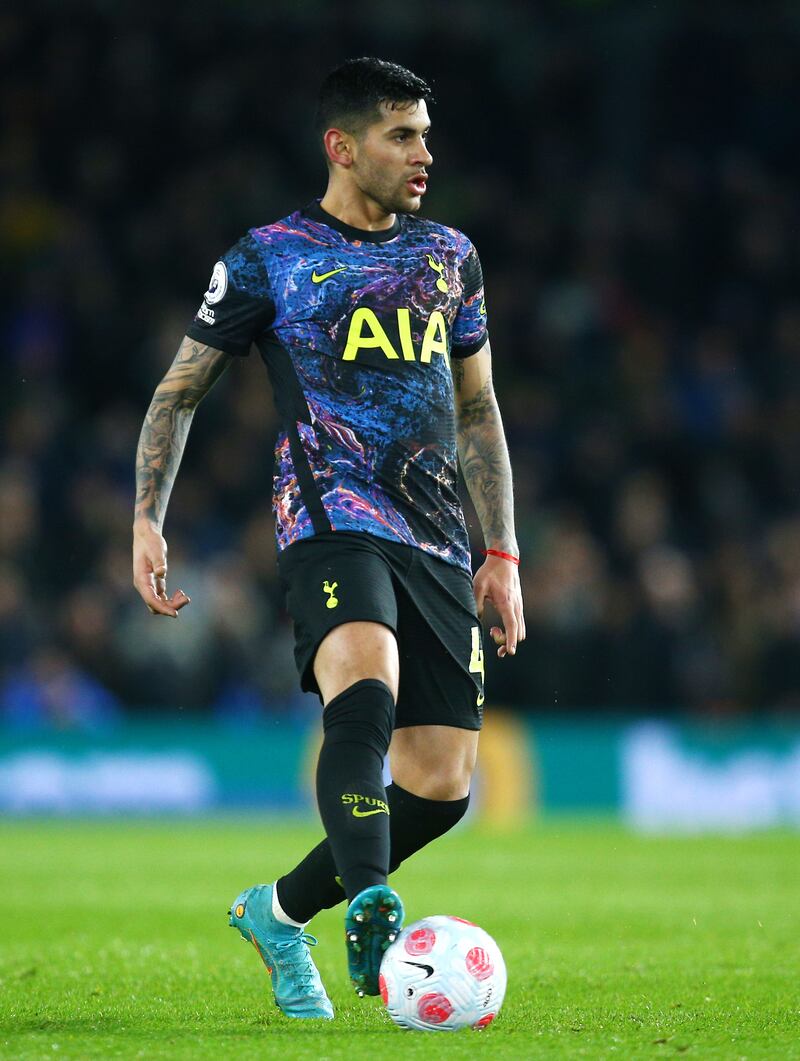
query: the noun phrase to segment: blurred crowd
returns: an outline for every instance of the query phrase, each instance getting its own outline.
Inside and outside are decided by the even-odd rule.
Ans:
[[[727,713],[800,709],[800,292],[798,288],[798,26],[780,5],[741,9],[721,26],[684,4],[646,15],[637,4],[467,4],[440,7],[306,4],[163,12],[151,26],[128,5],[48,4],[0,13],[0,239],[3,277],[0,419],[0,718],[13,725],[106,726],[126,710],[211,710],[225,717],[257,716],[265,706],[304,711],[292,660],[292,636],[276,575],[270,498],[275,417],[263,368],[254,356],[231,368],[197,412],[166,524],[171,586],[193,597],[176,622],[151,617],[130,584],[134,449],[147,404],[206,288],[213,262],[248,227],[276,219],[324,191],[324,166],[309,126],[321,73],[351,54],[382,54],[435,81],[432,178],[424,212],[467,231],[484,264],[496,383],[513,459],[528,638],[515,659],[489,665],[489,701],[539,710]],[[477,561],[482,542],[473,512],[467,508]]]

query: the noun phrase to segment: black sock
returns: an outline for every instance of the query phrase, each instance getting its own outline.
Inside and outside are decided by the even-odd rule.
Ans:
[[[469,803],[469,795],[461,799],[446,801],[429,800],[409,792],[393,783],[386,789],[391,813],[390,824],[390,857],[389,872],[394,872],[403,861],[435,839],[449,831],[466,813]]]
[[[327,704],[323,713],[324,738],[317,768],[317,796],[320,813],[343,888],[350,901],[365,887],[386,882],[389,863],[389,812],[383,780],[383,762],[392,735],[394,716],[394,701],[390,689],[380,680],[367,679],[357,682]]]
[[[469,796],[454,801],[433,801],[412,794],[393,783],[386,788],[386,797],[390,812],[390,852],[389,871],[393,872],[403,861],[454,826],[465,815],[469,802]],[[334,907],[346,897],[336,878],[337,873],[330,845],[327,838],[311,851],[296,868],[277,882],[280,905],[288,916],[301,923],[309,922],[321,909]]]

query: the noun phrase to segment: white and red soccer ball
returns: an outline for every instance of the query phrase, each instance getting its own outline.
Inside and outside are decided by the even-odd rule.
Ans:
[[[423,919],[405,928],[384,954],[380,974],[381,996],[391,1019],[401,1027],[418,1030],[453,1031],[467,1027],[482,1029],[488,1026],[500,1010],[506,990],[507,978],[504,960],[497,944],[481,927],[460,918],[438,915]]]

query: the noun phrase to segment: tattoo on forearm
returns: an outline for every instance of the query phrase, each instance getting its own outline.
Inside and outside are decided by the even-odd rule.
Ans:
[[[144,420],[136,455],[136,478],[137,490],[135,515],[153,520],[161,527],[183,453],[196,406],[223,372],[230,360],[231,355],[185,338],[170,369],[156,390]]]
[[[478,393],[462,402],[458,418],[458,445],[461,468],[481,525],[487,546],[516,548],[514,521],[512,475],[500,414],[494,394],[491,379],[487,380]],[[455,381],[457,387],[460,381],[457,375]]]

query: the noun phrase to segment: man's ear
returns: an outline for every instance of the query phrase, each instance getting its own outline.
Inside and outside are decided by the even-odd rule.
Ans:
[[[352,164],[352,137],[339,129],[331,128],[325,132],[323,139],[325,149],[328,160],[333,164],[349,168]]]

